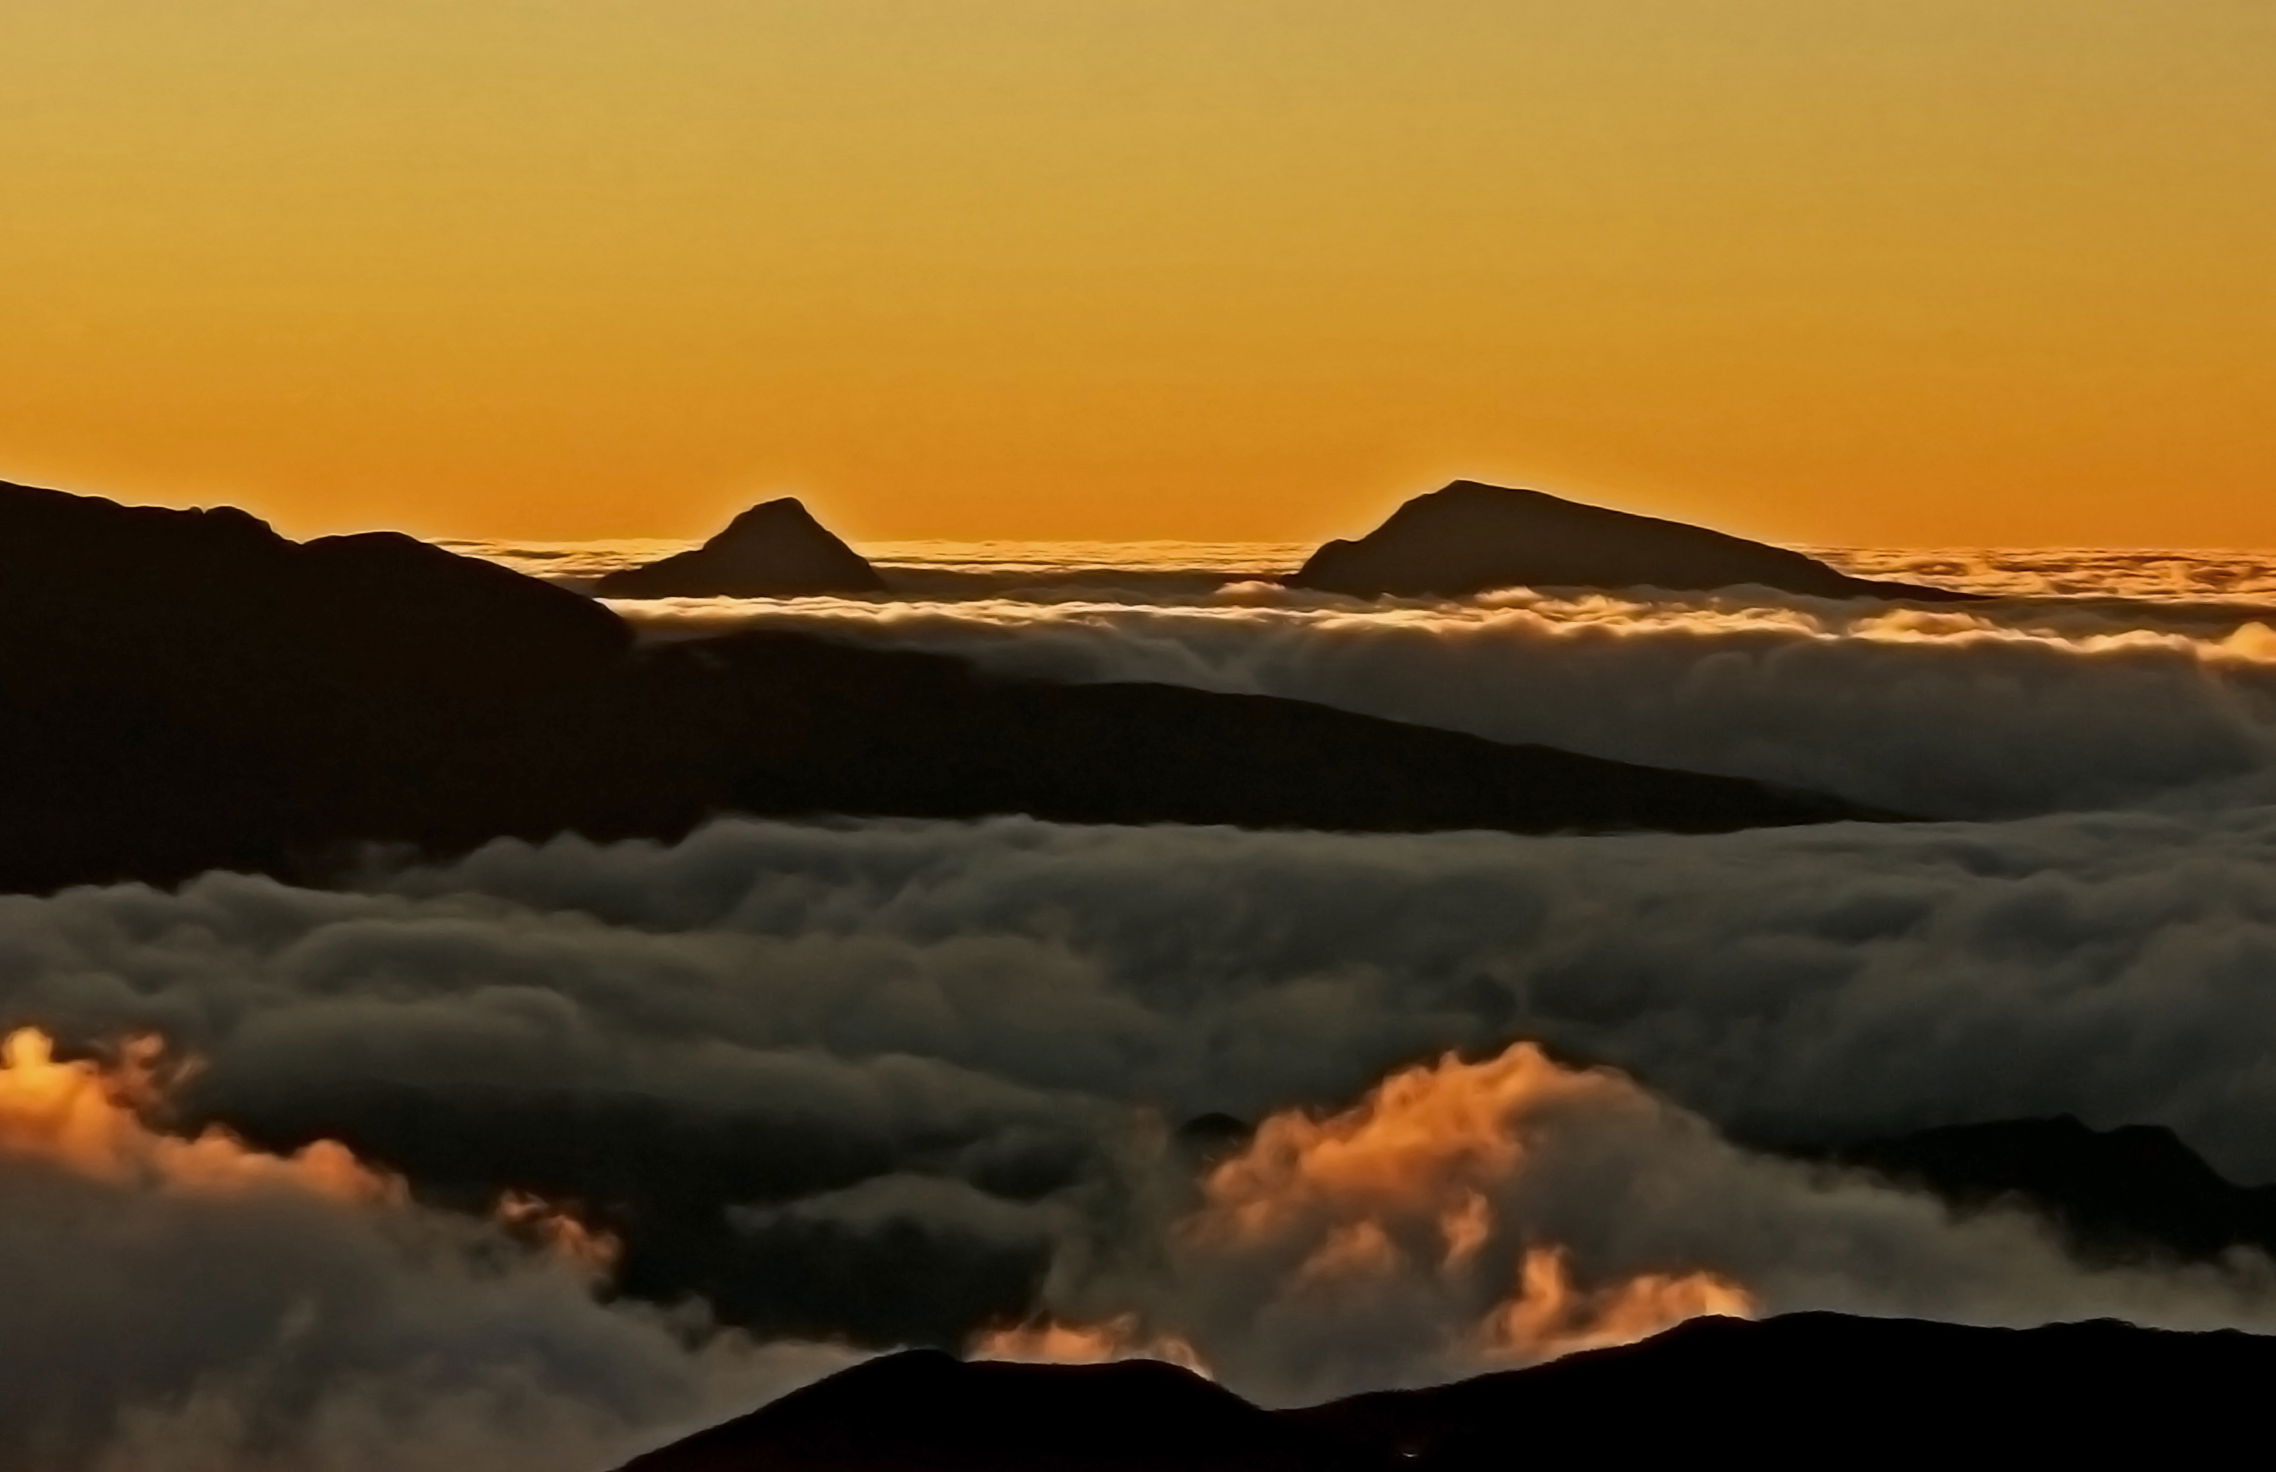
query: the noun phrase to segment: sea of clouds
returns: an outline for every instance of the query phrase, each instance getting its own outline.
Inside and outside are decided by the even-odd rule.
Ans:
[[[1785,598],[1505,594],[1453,602],[1368,604],[1249,583],[1202,604],[991,599],[954,602],[665,600],[619,607],[658,638],[748,625],[807,630],[841,639],[958,654],[1010,675],[1073,681],[1152,681],[1299,698],[1386,717],[1657,765],[1756,778],[1929,817],[1998,818],[2089,807],[2276,795],[2276,614],[2190,609],[2152,621],[2093,608],[1918,609]]]
[[[37,1472],[592,1468],[896,1343],[972,1344],[1053,1321],[1195,1356],[1239,1391],[1282,1404],[1519,1363],[1651,1311],[1836,1309],[2015,1324],[2116,1313],[2143,1323],[2276,1329],[2276,1271],[2265,1260],[2088,1267],[2020,1213],[1954,1218],[1937,1202],[1777,1152],[1947,1123],[2072,1113],[2094,1124],[2163,1123],[2238,1181],[2276,1181],[2276,988],[2276,571],[2242,553],[1838,553],[1852,571],[1972,586],[1995,601],[1925,608],[1772,595],[1526,591],[1371,605],[1277,588],[1300,548],[911,544],[878,550],[897,597],[616,604],[656,640],[758,625],[962,654],[1010,675],[1264,691],[1496,736],[1818,788],[1943,821],[1677,837],[1364,836],[985,823],[718,821],[676,844],[499,843],[447,864],[388,863],[324,892],[241,875],[0,899],[0,1024],[46,1028],[72,1053],[151,1034],[196,1063],[150,1117],[164,1131],[224,1127],[265,1153],[335,1138],[408,1185],[384,1205],[271,1190],[185,1191],[133,1173],[94,1178],[0,1141],[0,1408]],[[534,1191],[620,1243],[605,1268],[528,1250],[492,1214],[505,1191]],[[466,548],[573,583],[673,545]],[[1545,1263],[1572,1292],[1554,1314],[1518,1290]]]
[[[921,597],[1032,595],[1075,586],[1127,590],[1178,588],[1206,591],[1229,582],[1285,575],[1300,566],[1315,544],[1286,542],[998,540],[986,541],[921,540],[862,543],[859,549],[888,575],[899,593]],[[2003,598],[2117,598],[2156,602],[2276,601],[2276,553],[2255,550],[2148,548],[1895,548],[1805,546],[1797,548],[1856,576],[1928,583]],[[531,575],[580,582],[686,550],[696,544],[683,539],[623,539],[594,542],[459,540],[440,544],[465,554],[486,557]]]
[[[1364,601],[1285,589],[1272,580],[1299,562],[1303,549],[1281,544],[916,544],[871,547],[894,591],[859,599],[620,601],[613,606],[654,638],[686,637],[741,627],[792,628],[852,641],[958,654],[1010,675],[1070,681],[1151,681],[1310,700],[1374,715],[1652,764],[1756,778],[1924,817],[1990,819],[2115,806],[2216,806],[2276,796],[2276,557],[2249,553],[2068,549],[1900,551],[1814,549],[1857,574],[1926,580],[1988,596],[1966,607],[1810,599],[1759,588],[1701,593],[1509,589],[1472,598]],[[489,547],[501,560],[575,581],[659,549],[651,545],[571,544],[549,549]]]
[[[1446,1377],[1506,1362],[1479,1338],[1532,1244],[1556,1243],[1584,1282],[1688,1271],[1741,1283],[1760,1312],[1819,1307],[2012,1324],[2107,1314],[2172,1325],[2276,1327],[2267,1263],[2091,1270],[2020,1215],[1954,1220],[1935,1202],[1757,1149],[1967,1120],[2074,1113],[2093,1123],[2163,1122],[2238,1179],[2276,1179],[2276,1080],[2263,1043],[2276,1021],[2276,809],[2208,815],[2096,814],[1982,825],[1846,826],[1688,838],[1363,837],[993,823],[714,824],[676,845],[496,844],[453,864],[372,871],[357,887],[321,892],[214,874],[168,894],[134,886],[0,899],[0,1012],[85,1043],[155,1031],[201,1061],[180,1092],[181,1127],[220,1121],[274,1151],[338,1137],[424,1193],[414,1219],[271,1199],[117,1203],[44,1167],[2,1168],[12,1332],[0,1371],[68,1446],[145,1467],[237,1464],[389,1469],[420,1447],[479,1447],[474,1466],[583,1465],[893,1342],[952,1342],[1042,1313],[1079,1323],[1129,1319],[1188,1346],[1237,1389],[1277,1402]],[[1267,1229],[1221,1243],[1195,1233],[1205,1161],[1178,1131],[1197,1116],[1334,1118],[1402,1068],[1482,1067],[1521,1039],[1621,1073],[1489,1112],[1480,1138],[1523,1140],[1522,1157],[1410,1159],[1390,1196],[1285,1188]],[[470,1251],[454,1207],[529,1188],[604,1216],[610,1201],[645,1202],[689,1276],[646,1268],[634,1212],[624,1270],[647,1303],[598,1303],[580,1277]],[[1458,1264],[1432,1232],[1477,1196],[1493,1228]],[[155,1448],[200,1445],[237,1459],[167,1461]],[[1363,1271],[1330,1271],[1364,1237]]]

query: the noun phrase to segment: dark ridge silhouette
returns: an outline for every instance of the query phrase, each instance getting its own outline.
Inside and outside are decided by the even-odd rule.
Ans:
[[[1345,1444],[1384,1449],[1380,1466],[1463,1472],[1592,1457],[1623,1464],[1729,1455],[1753,1465],[1895,1465],[1898,1458],[1980,1466],[1999,1458],[2034,1467],[2062,1458],[2094,1466],[2130,1449],[2197,1461],[2231,1446],[2259,1444],[2257,1383],[2276,1366],[2276,1340],[2234,1332],[2182,1334],[2099,1321],[2016,1330],[1807,1312],[1755,1323],[1715,1318],[1694,1320],[1637,1345],[1579,1354],[1545,1365],[1428,1390],[1360,1397],[1294,1415]]]
[[[1812,1150],[1808,1154],[1868,1169],[1901,1185],[1927,1189],[1964,1212],[2011,1204],[2040,1213],[2058,1225],[2074,1253],[2091,1262],[2106,1264],[2153,1259],[2210,1260],[2233,1248],[2255,1248],[2276,1256],[2276,1186],[2245,1187],[2227,1180],[2163,1126],[2133,1125],[2100,1132],[2067,1115],[2051,1118],[1966,1124]]]
[[[1357,540],[1330,540],[1287,581],[1292,586],[1357,596],[1463,596],[1510,586],[1705,590],[1750,584],[1826,598],[1966,600],[1975,596],[1938,588],[1854,578],[1796,552],[1681,523],[1574,502],[1534,490],[1503,488],[1462,480],[1405,502],[1376,530]]]
[[[754,1472],[758,1469],[828,1469],[832,1472],[1062,1472],[1145,1472],[1166,1467],[1188,1472],[1305,1472],[1330,1466],[1358,1469],[1368,1463],[1327,1460],[1327,1447],[1303,1428],[1182,1369],[1150,1360],[1081,1367],[959,1361],[940,1351],[918,1349],[871,1360],[790,1395],[756,1412],[629,1463],[624,1472]]]
[[[547,584],[390,533],[291,543],[241,511],[161,511],[0,484],[0,810],[8,816],[0,890],[137,879],[167,883],[218,867],[321,879],[353,843],[383,840],[442,855],[500,836],[676,837],[715,814],[958,817],[1021,813],[1057,820],[1397,831],[1470,827],[1526,831],[1658,828],[1694,831],[1884,815],[1807,794],[1463,736],[1286,700],[1141,685],[1062,686],[990,678],[954,657],[855,648],[797,634],[755,633],[640,650],[608,609]]]
[[[1727,1455],[1753,1466],[1896,1465],[1898,1458],[1964,1466],[2011,1458],[2017,1466],[2106,1465],[2113,1456],[2153,1454],[2166,1463],[2248,1456],[2264,1435],[2263,1389],[2276,1369],[2276,1340],[2232,1332],[2182,1334],[2101,1321],[2018,1330],[1808,1313],[1763,1320],[1696,1319],[1646,1341],[1430,1389],[1378,1392],[1303,1410],[1264,1412],[1166,1366],[1053,1367],[958,1363],[936,1353],[909,1353],[871,1362],[626,1465],[624,1472],[1275,1472],[1504,1472],[1516,1466],[1688,1464]]]
[[[870,563],[821,525],[796,498],[781,498],[750,507],[701,547],[639,567],[610,573],[594,583],[593,592],[605,597],[652,598],[679,596],[782,597],[882,592],[886,584]]]
[[[407,536],[381,532],[291,542],[240,509],[127,508],[112,501],[0,483],[0,637],[11,675],[94,686],[115,676],[169,675],[185,686],[225,670],[282,671],[320,680],[327,689],[402,679],[459,679],[470,698],[528,694],[622,659],[632,642],[624,623],[576,595],[488,563],[458,556]]]

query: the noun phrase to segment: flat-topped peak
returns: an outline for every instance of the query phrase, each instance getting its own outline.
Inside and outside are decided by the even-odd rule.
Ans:
[[[740,1472],[747,1468],[985,1468],[992,1472],[1054,1472],[1074,1468],[1129,1472],[1176,1468],[1183,1472],[1347,1472],[1358,1459],[1322,1461],[1309,1433],[1190,1371],[1148,1359],[1081,1365],[963,1361],[938,1351],[917,1350],[881,1356],[787,1395],[772,1404],[630,1463],[622,1472]]]
[[[1541,513],[1616,516],[1631,515],[1608,508],[1595,506],[1535,488],[1507,486],[1463,478],[1415,496],[1395,508],[1393,516],[1421,514],[1444,514],[1457,510],[1490,514]]]
[[[1434,492],[1426,493],[1431,496],[1452,496],[1535,497],[1551,500],[1564,499],[1533,488],[1503,486],[1462,477],[1449,482]]]
[[[1828,598],[1878,597],[1937,600],[1969,596],[1931,587],[1856,579],[1801,553],[1705,528],[1567,499],[1541,491],[1459,479],[1402,503],[1377,529],[1358,539],[1326,542],[1289,581],[1295,586],[1362,596],[1462,596],[1513,586],[1704,590],[1750,584]]]

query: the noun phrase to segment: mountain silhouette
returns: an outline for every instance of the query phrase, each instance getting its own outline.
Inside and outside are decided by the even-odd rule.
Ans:
[[[6,548],[5,576],[0,576],[0,641],[11,677],[93,686],[109,675],[175,675],[188,686],[228,668],[292,673],[329,687],[378,680],[464,678],[471,694],[523,693],[615,662],[632,643],[623,621],[567,590],[394,533],[378,532],[291,542],[240,509],[127,508],[109,500],[0,483],[0,545]]]
[[[293,543],[239,510],[170,511],[0,484],[0,661],[0,810],[9,815],[0,889],[137,879],[168,883],[217,866],[320,879],[354,843],[387,840],[439,855],[503,836],[675,837],[719,813],[963,818],[1015,813],[1068,821],[1405,831],[1472,827],[1531,832],[1662,828],[1689,831],[1885,816],[1827,798],[1423,728],[1290,700],[1138,684],[1071,686],[993,677],[952,656],[860,648],[800,634],[756,632],[643,648],[603,605],[492,565],[388,533]]]
[[[643,566],[610,573],[597,581],[592,590],[603,597],[650,598],[681,596],[781,597],[882,592],[886,584],[870,563],[821,525],[796,498],[781,498],[752,506],[700,547]]]
[[[1803,1312],[1758,1322],[1697,1318],[1643,1342],[1428,1389],[1378,1392],[1306,1409],[1265,1412],[1165,1365],[1064,1367],[955,1362],[936,1352],[910,1352],[870,1362],[626,1465],[624,1472],[1283,1472],[1498,1472],[1524,1465],[1682,1465],[1725,1454],[1750,1467],[1915,1462],[2103,1465],[2122,1454],[2204,1462],[2260,1443],[2262,1391],[2276,1368],[2276,1340],[2237,1332],[2169,1333],[2103,1320],[2017,1330]]]
[[[1974,596],[1945,589],[1853,578],[1802,554],[1695,526],[1579,503],[1540,492],[1460,480],[1405,502],[1376,530],[1357,540],[1335,540],[1322,545],[1287,582],[1292,586],[1358,596],[1462,596],[1512,586],[1704,590],[1750,584],[1826,598],[1961,600]]]
[[[1596,1456],[1622,1463],[1693,1460],[1714,1449],[1757,1467],[1926,1462],[2098,1465],[2126,1453],[2205,1460],[2227,1446],[2257,1444],[2255,1383],[2276,1368],[2276,1340],[2237,1332],[2171,1333],[2105,1320],[2014,1330],[1805,1312],[1754,1322],[1715,1318],[1695,1319],[1636,1345],[1578,1354],[1537,1367],[1404,1394],[1364,1396],[1295,1415],[1347,1445],[1387,1448],[1382,1465],[1432,1472],[1501,1472],[1517,1459],[1547,1462]]]
[[[1184,1369],[1145,1359],[1082,1367],[960,1361],[939,1350],[915,1350],[870,1360],[782,1398],[761,1410],[629,1463],[624,1472],[750,1472],[760,1469],[829,1469],[833,1472],[1053,1472],[1079,1468],[1086,1472],[1308,1472],[1331,1465],[1357,1471],[1368,1462],[1327,1462],[1328,1442],[1297,1423],[1272,1414]]]
[[[2155,1258],[2208,1261],[2241,1246],[2276,1256],[2276,1186],[2241,1186],[2223,1177],[2167,1127],[2139,1124],[2098,1131],[2070,1116],[1947,1126],[1812,1150],[1804,1153],[1868,1169],[1903,1186],[1929,1190],[1965,1212],[2009,1205],[2036,1212],[2054,1222],[2074,1253],[2093,1263],[2113,1263]]]

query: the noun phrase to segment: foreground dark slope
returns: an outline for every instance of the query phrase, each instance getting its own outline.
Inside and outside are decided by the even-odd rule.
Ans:
[[[954,658],[843,647],[797,635],[755,634],[642,650],[607,609],[557,588],[390,533],[290,543],[241,511],[165,511],[0,484],[0,808],[7,824],[0,887],[17,890],[126,879],[170,881],[216,866],[312,874],[354,841],[391,840],[443,852],[502,835],[672,836],[718,812],[966,817],[1012,812],[1070,821],[1219,823],[1376,831],[1471,827],[1531,831],[1655,828],[1693,832],[1876,815],[1755,784],[1519,747],[1287,701],[1141,685],[1069,687],[986,678]]]
[[[1076,1367],[959,1361],[941,1350],[916,1350],[867,1361],[740,1418],[633,1461],[623,1472],[916,1472],[1154,1472],[1309,1472],[1380,1465],[1361,1459],[1332,1460],[1331,1441],[1182,1369],[1149,1360]]]
[[[1353,1472],[1479,1472],[1535,1465],[1687,1465],[1707,1455],[1757,1465],[1886,1464],[1898,1457],[1970,1462],[1993,1457],[2104,1459],[2116,1454],[2204,1455],[2262,1438],[2261,1391],[2276,1370],[2276,1340],[2235,1333],[2175,1334],[2102,1321],[2018,1331],[1804,1313],[1760,1322],[1698,1319],[1645,1342],[1427,1390],[1378,1393],[1301,1411],[1266,1412],[1167,1365],[1127,1364],[1082,1368],[960,1363],[933,1351],[875,1360],[630,1464],[624,1472]]]
[[[1972,595],[1927,586],[1853,578],[1803,554],[1696,526],[1575,502],[1534,490],[1499,487],[1463,480],[1405,502],[1380,527],[1359,539],[1325,543],[1288,581],[1293,586],[1360,596],[1461,596],[1513,586],[1707,590],[1750,584],[1829,599],[1863,597],[1943,601],[1970,599]]]

